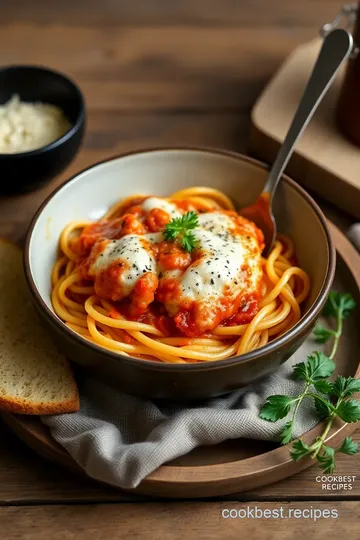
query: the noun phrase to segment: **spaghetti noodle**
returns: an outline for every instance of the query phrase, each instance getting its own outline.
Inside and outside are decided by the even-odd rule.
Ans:
[[[310,289],[309,277],[304,270],[296,266],[293,242],[287,237],[279,236],[268,259],[261,257],[263,238],[261,231],[251,222],[237,215],[230,199],[220,191],[204,187],[194,187],[175,192],[167,199],[147,196],[134,196],[118,202],[99,222],[71,222],[63,231],[60,238],[59,256],[52,270],[52,304],[56,313],[68,327],[84,338],[109,350],[133,357],[176,363],[214,361],[245,353],[262,346],[286,332],[300,320],[301,305],[307,297]],[[164,239],[164,232],[169,223],[189,212],[196,213],[198,221],[193,233],[196,244],[191,252],[185,250],[176,240],[172,243]]]

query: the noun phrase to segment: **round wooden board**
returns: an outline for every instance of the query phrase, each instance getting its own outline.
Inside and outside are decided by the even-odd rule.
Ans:
[[[133,492],[161,497],[188,498],[219,496],[242,492],[275,482],[295,474],[313,464],[311,458],[294,463],[289,456],[289,445],[280,447],[268,442],[239,439],[212,446],[202,447],[163,466],[148,476]],[[345,335],[341,342],[340,349],[337,356],[337,372],[347,376],[355,376],[360,378],[360,337],[356,328],[360,310],[360,255],[341,232],[332,224],[330,224],[338,255],[336,279],[336,287],[352,293],[358,304],[358,314],[348,320],[345,326]],[[3,419],[22,440],[41,455],[75,472],[85,474],[65,450],[53,440],[48,429],[43,425],[38,417],[24,416],[2,413]],[[354,431],[356,424],[344,424],[339,422],[334,427],[327,440],[331,446],[338,445],[343,438]],[[302,437],[306,441],[312,441],[320,432],[323,426],[319,425]]]

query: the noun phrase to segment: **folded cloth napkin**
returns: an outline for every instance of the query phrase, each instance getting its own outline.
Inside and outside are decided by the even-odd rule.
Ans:
[[[90,477],[121,488],[135,488],[150,473],[166,462],[186,454],[197,446],[215,444],[228,439],[242,438],[275,441],[279,439],[280,432],[285,420],[274,423],[259,419],[259,411],[267,396],[275,394],[297,395],[303,386],[301,382],[292,380],[291,375],[293,365],[305,359],[315,348],[314,340],[310,337],[299,350],[284,364],[264,380],[221,397],[210,399],[190,406],[149,401],[122,393],[94,377],[82,374],[79,379],[81,410],[76,413],[41,417],[42,421],[50,428],[52,435],[69,453]],[[310,399],[306,400],[299,412],[295,424],[294,435],[298,437],[315,426],[318,420]]]
[[[78,413],[42,417],[42,421],[49,427],[53,436],[69,453],[90,477],[121,488],[135,488],[149,474],[163,464],[179,456],[186,454],[196,447],[219,443],[224,440],[241,438],[277,441],[285,420],[273,423],[259,419],[259,412],[267,396],[275,394],[297,395],[302,387],[302,383],[291,379],[293,365],[305,359],[316,347],[311,336],[294,355],[276,371],[262,381],[221,397],[207,400],[192,406],[154,402],[125,394],[89,375],[82,374],[79,378],[81,409]],[[311,401],[306,400],[296,416],[294,434],[297,438],[315,426],[318,420]],[[348,231],[349,239],[360,249],[360,224],[355,224]]]

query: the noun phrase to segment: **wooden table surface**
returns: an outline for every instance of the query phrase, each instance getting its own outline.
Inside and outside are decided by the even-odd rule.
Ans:
[[[18,0],[2,7],[0,23],[0,64],[34,63],[47,65],[67,73],[79,83],[86,97],[88,112],[87,133],[82,151],[68,170],[40,191],[22,196],[0,198],[0,234],[15,241],[21,240],[36,208],[51,191],[73,173],[100,159],[130,150],[163,145],[206,145],[246,152],[251,107],[265,84],[290,51],[300,43],[316,36],[320,25],[332,19],[341,5],[338,0],[251,0],[146,0],[129,2],[125,0],[32,0]],[[259,538],[296,539],[307,533],[314,539],[340,537],[359,538],[360,496],[360,477],[354,482],[352,491],[324,491],[316,480],[319,470],[315,467],[279,483],[221,501],[199,502],[154,501],[150,502],[75,476],[41,459],[19,441],[4,425],[0,424],[0,533],[5,540],[20,538],[35,540],[128,538],[139,539],[149,536],[156,539],[208,538],[236,539],[241,534]],[[338,512],[338,519],[221,519],[221,509],[256,507],[263,508],[333,509]],[[360,468],[360,455],[351,458],[344,456],[339,458],[338,475],[356,476]],[[325,204],[325,211],[341,226],[347,226],[352,220]],[[355,438],[360,441],[359,431]]]

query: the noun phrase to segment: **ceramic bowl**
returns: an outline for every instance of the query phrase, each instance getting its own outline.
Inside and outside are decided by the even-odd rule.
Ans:
[[[84,132],[85,122],[85,103],[81,92],[77,85],[65,75],[43,67],[33,66],[9,66],[0,69],[0,104],[4,104],[15,94],[19,95],[21,100],[27,102],[41,102],[55,105],[62,109],[72,126],[63,136],[49,144],[38,149],[21,153],[9,154],[0,154],[0,168],[1,172],[0,193],[5,194],[28,191],[38,188],[64,170],[74,158],[81,144]]]
[[[205,185],[220,189],[232,198],[238,207],[244,207],[254,201],[261,190],[267,176],[267,167],[259,162],[240,154],[204,149],[161,149],[129,154],[94,165],[73,177],[50,196],[36,213],[28,232],[24,259],[27,281],[33,301],[41,317],[60,347],[73,361],[114,384],[123,391],[151,398],[163,398],[186,400],[211,397],[231,391],[265,376],[287,360],[297,349],[312,330],[324,304],[332,283],[335,267],[335,252],[325,218],[319,208],[309,195],[292,180],[285,176],[274,199],[274,208],[279,231],[288,235],[294,240],[299,263],[310,276],[312,285],[310,296],[305,306],[301,320],[287,333],[263,347],[241,356],[214,362],[190,364],[168,364],[127,357],[106,350],[86,340],[67,327],[54,313],[50,298],[50,272],[56,257],[59,236],[64,226],[73,220],[95,220],[101,217],[112,204],[122,197],[141,193],[165,196],[179,189],[196,185]]]

